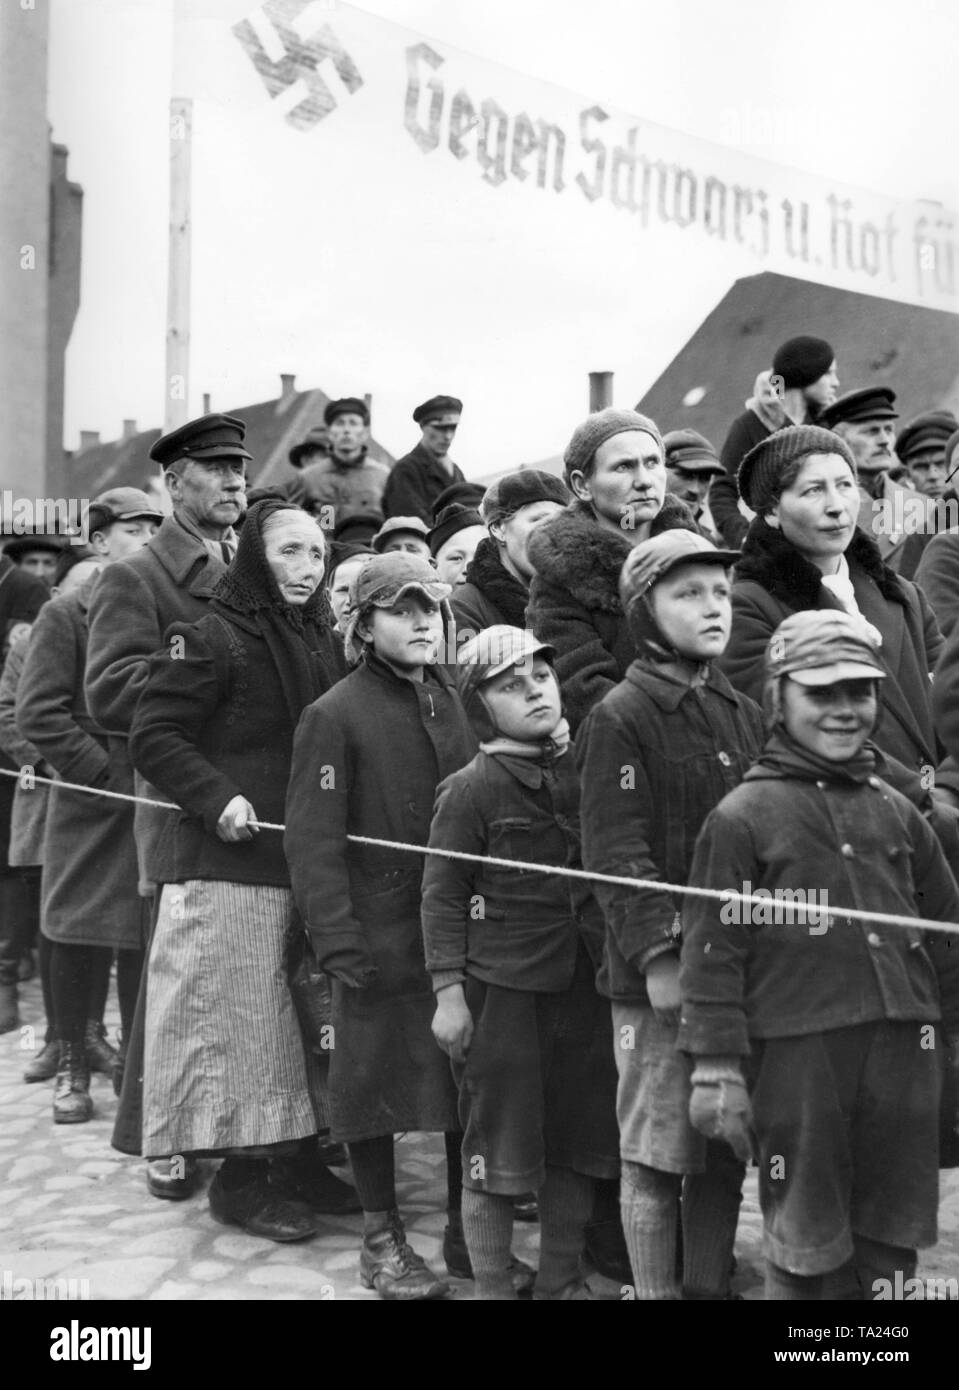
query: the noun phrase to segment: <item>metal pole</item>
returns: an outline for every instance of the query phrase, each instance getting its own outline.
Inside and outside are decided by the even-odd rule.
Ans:
[[[589,409],[591,413],[602,410],[612,405],[613,395],[613,373],[609,371],[597,371],[589,373]]]
[[[170,192],[165,401],[164,410],[164,431],[169,432],[189,419],[190,278],[191,264],[191,196],[192,100],[172,97],[170,104]]]

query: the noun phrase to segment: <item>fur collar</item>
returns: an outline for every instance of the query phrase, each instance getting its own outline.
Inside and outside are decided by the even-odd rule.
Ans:
[[[623,564],[632,549],[627,539],[599,525],[590,504],[574,499],[563,512],[536,529],[529,541],[529,556],[537,574],[548,583],[567,591],[587,608],[615,614],[623,613],[617,588]],[[661,510],[651,525],[652,536],[670,529],[700,530],[688,505],[667,492]]]
[[[502,613],[506,623],[521,628],[525,627],[525,611],[529,596],[528,591],[505,567],[500,560],[498,547],[492,537],[481,540],[467,571],[466,580],[484,595],[494,607]]]
[[[735,580],[755,582],[775,598],[795,611],[817,608],[820,596],[821,571],[809,561],[776,529],[768,526],[763,518],[758,517],[750,524],[743,546],[742,558],[735,567]],[[858,527],[846,552],[846,558],[853,573],[858,570],[874,580],[884,599],[908,608],[908,599],[896,575],[883,561],[875,542]]]

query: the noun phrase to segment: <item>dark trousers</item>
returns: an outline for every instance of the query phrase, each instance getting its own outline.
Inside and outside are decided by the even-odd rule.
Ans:
[[[143,966],[133,1021],[126,1042],[126,1052],[122,1088],[111,1143],[112,1147],[123,1153],[138,1156],[142,1155],[142,1114],[145,1038],[145,1029],[149,950],[157,919],[160,896],[158,892],[153,899],[149,916],[149,932],[144,944]]]

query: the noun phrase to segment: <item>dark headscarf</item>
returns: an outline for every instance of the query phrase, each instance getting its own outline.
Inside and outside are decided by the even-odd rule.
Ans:
[[[240,613],[253,623],[264,640],[279,674],[294,725],[298,722],[302,710],[328,689],[343,673],[339,663],[332,667],[327,659],[337,651],[329,601],[322,581],[304,606],[291,606],[283,598],[266,558],[263,533],[267,520],[277,513],[299,510],[294,504],[273,497],[255,503],[246,513],[235,558],[214,589],[211,610],[229,621]]]

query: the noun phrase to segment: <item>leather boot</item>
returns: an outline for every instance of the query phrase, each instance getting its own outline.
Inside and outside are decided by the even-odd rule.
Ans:
[[[60,1045],[57,1039],[48,1036],[42,1050],[34,1056],[24,1069],[23,1076],[24,1081],[28,1083],[34,1083],[48,1080],[55,1076],[58,1070]]]
[[[16,984],[0,984],[0,1034],[13,1031],[20,1026],[20,1019],[18,1011],[18,992]]]
[[[391,1301],[412,1301],[442,1298],[450,1292],[449,1285],[433,1272],[407,1242],[405,1231],[396,1209],[388,1212],[365,1213],[369,1226],[364,1235],[360,1264],[360,1278],[364,1288],[376,1290],[383,1299]]]
[[[106,1040],[106,1031],[102,1022],[92,1019],[87,1021],[85,1035],[86,1058],[91,1072],[95,1072],[112,1077],[118,1061],[118,1053]]]
[[[273,1160],[270,1165],[270,1184],[279,1196],[291,1201],[304,1203],[315,1213],[338,1216],[361,1212],[362,1206],[354,1188],[331,1172],[315,1152],[304,1152],[293,1157]]]
[[[53,1115],[54,1123],[83,1123],[91,1118],[93,1106],[89,1093],[90,1074],[83,1046],[61,1040],[59,1061],[54,1096]]]

